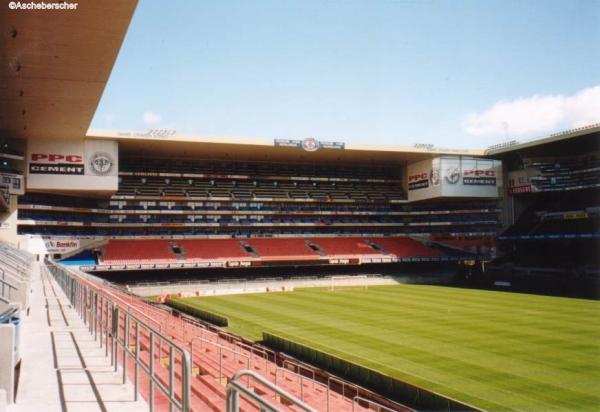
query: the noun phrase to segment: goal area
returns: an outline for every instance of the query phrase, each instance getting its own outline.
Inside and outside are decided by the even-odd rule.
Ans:
[[[329,290],[332,291],[349,288],[357,288],[368,289],[368,275],[337,275],[330,277],[330,286]]]

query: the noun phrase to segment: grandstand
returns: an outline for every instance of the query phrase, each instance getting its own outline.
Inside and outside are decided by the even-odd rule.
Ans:
[[[598,292],[595,282],[598,276],[599,263],[598,256],[598,238],[600,234],[598,207],[600,200],[600,153],[598,149],[598,125],[551,137],[535,144],[525,144],[497,151],[496,155],[506,163],[508,179],[508,200],[505,204],[505,212],[508,218],[505,230],[498,237],[502,256],[495,262],[491,269],[506,279],[518,275],[531,278],[528,282],[530,288],[533,283],[540,283],[536,276],[548,276],[554,273],[554,278],[543,283],[559,282],[558,289],[586,291],[588,296],[596,296]],[[579,278],[564,285],[564,278]],[[583,286],[577,288],[579,281]]]
[[[593,410],[598,370],[581,360],[597,352],[597,330],[592,324],[586,342],[561,359],[567,378],[556,376],[568,399],[555,399],[551,383],[540,396],[536,379],[551,370],[538,365],[555,360],[555,351],[525,371],[523,395],[503,404],[500,395],[491,403],[471,404],[510,380],[501,352],[481,354],[478,346],[495,339],[485,326],[502,314],[502,323],[496,331],[517,348],[526,332],[511,334],[510,316],[537,317],[536,297],[520,297],[524,312],[497,313],[517,301],[508,295],[471,292],[472,305],[495,300],[483,313],[465,311],[460,292],[439,304],[439,289],[421,289],[412,302],[408,290],[377,289],[390,309],[402,302],[404,312],[387,311],[400,322],[396,332],[410,323],[412,346],[401,349],[383,338],[391,326],[371,321],[378,313],[357,310],[363,323],[333,316],[373,291],[371,285],[433,283],[594,298],[599,297],[600,181],[599,124],[521,143],[513,141],[483,150],[438,149],[431,145],[381,147],[305,139],[231,139],[181,135],[174,131],[88,130],[137,3],[133,0],[108,0],[82,3],[79,12],[57,16],[50,26],[41,14],[2,14],[10,29],[0,40],[8,66],[0,74],[4,86],[0,113],[0,410],[62,410],[82,408],[71,388],[79,384],[101,409],[156,410],[404,411],[526,408],[533,405],[573,407],[581,396]],[[255,293],[250,302],[265,296],[274,301],[301,299],[291,290],[310,286],[314,299],[288,305],[293,309],[318,305],[319,299],[343,301],[315,327],[309,310],[285,321],[307,327],[301,335],[260,341],[254,330],[279,313],[234,302],[226,309],[250,323],[255,335],[240,337],[225,316],[204,306],[180,304],[188,296]],[[324,362],[311,346],[308,331],[335,322],[339,341],[351,341],[343,332],[387,346],[395,357],[385,360],[429,372],[429,381],[404,372],[392,379],[382,367],[367,371],[343,358]],[[444,379],[458,378],[464,389],[435,384],[436,368],[425,363],[439,354],[446,350],[447,331],[434,322],[463,327],[473,316],[481,329],[476,341],[460,342],[460,353],[481,358],[477,376],[444,375]],[[578,309],[587,317],[595,303],[576,299],[569,313],[544,312],[561,319],[548,326],[577,337]],[[345,296],[326,295],[337,278],[345,286],[360,286]],[[419,345],[430,336],[436,336],[430,350],[426,355]],[[26,54],[27,38],[40,39],[36,50]],[[301,360],[289,355],[286,346],[305,353]],[[558,299],[544,301],[547,306],[568,304]],[[469,358],[456,362],[470,372]]]

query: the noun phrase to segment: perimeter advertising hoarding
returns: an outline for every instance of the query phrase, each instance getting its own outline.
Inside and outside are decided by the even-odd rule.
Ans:
[[[28,144],[27,157],[28,162],[27,173],[27,189],[94,191],[116,191],[118,187],[118,142],[106,140],[30,140]]]
[[[502,175],[501,162],[496,160],[458,156],[445,156],[410,164],[407,169],[408,189],[408,200],[413,201],[441,197],[458,197],[493,198],[498,197],[499,189],[502,185]]]

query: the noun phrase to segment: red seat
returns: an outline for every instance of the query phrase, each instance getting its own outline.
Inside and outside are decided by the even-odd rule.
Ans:
[[[183,250],[186,261],[191,262],[207,260],[223,260],[236,259],[253,258],[243,248],[239,240],[233,239],[192,239],[179,241],[179,243]]]
[[[383,255],[374,249],[365,242],[366,238],[356,238],[337,237],[333,238],[315,238],[309,239],[322,249],[328,257],[333,257],[337,258],[344,257],[382,257]]]
[[[392,237],[390,238],[370,238],[371,241],[381,247],[386,252],[400,258],[407,257],[423,257],[438,256],[443,254],[437,250],[433,249],[414,239],[403,237]]]
[[[320,256],[306,244],[305,240],[300,238],[266,238],[258,239],[250,239],[248,242],[256,251],[262,260],[303,260],[318,259]]]
[[[173,263],[178,261],[177,257],[170,248],[170,244],[169,240],[155,239],[149,240],[110,240],[104,249],[101,260],[103,264],[132,264],[155,263]]]

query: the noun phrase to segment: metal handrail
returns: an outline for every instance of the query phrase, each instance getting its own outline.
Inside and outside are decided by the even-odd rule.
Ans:
[[[14,285],[9,282],[4,280],[5,279],[0,279],[1,289],[0,297],[2,297],[6,299],[11,299],[11,290],[13,290],[17,291],[20,289],[15,285]],[[5,294],[5,287],[8,286],[8,295]]]
[[[137,380],[138,374],[137,368],[139,368],[147,374],[154,385],[169,399],[170,407],[174,406],[183,411],[188,411],[191,406],[191,388],[185,389],[191,385],[191,358],[189,353],[170,339],[151,329],[152,328],[128,312],[124,312],[124,333],[123,340],[120,340],[118,331],[120,320],[117,307],[113,319],[116,315],[117,330],[113,330],[114,342],[114,346],[121,345],[123,352],[123,359],[122,366],[124,383],[126,379],[126,368],[127,362],[125,357],[127,353],[134,361],[134,377],[134,385],[136,393],[139,384]],[[156,376],[154,372],[154,345],[155,337],[159,339],[159,345],[163,340],[167,345],[169,356],[169,387],[165,386]],[[140,356],[140,325],[148,329],[149,335],[149,343],[151,354],[148,365],[141,361]],[[182,386],[182,393],[181,400],[177,399],[174,392],[175,360],[175,356],[174,352],[180,352],[182,360],[181,362],[182,370],[181,378]],[[135,323],[135,351],[131,350],[130,341],[131,335],[130,330],[132,318]],[[163,350],[159,348],[159,359]]]
[[[244,386],[239,382],[242,377],[246,376],[253,379],[277,394],[291,403],[298,409],[308,412],[316,412],[318,411],[304,402],[298,399],[283,389],[277,386],[258,374],[250,370],[241,370],[234,375],[226,388],[226,412],[239,412],[240,408],[240,394],[244,396],[247,400],[254,401],[259,407],[262,412],[278,412],[280,409],[267,399],[263,398],[253,391],[250,387]]]
[[[357,395],[353,398],[352,403],[352,412],[354,412],[355,408],[355,404],[358,402],[363,402],[376,407],[378,412],[384,411],[389,412],[396,412],[396,410],[392,409],[381,404],[363,397]]]
[[[8,267],[14,271],[19,273],[21,275],[26,276],[27,274],[29,262],[14,257],[14,256],[10,251],[3,247],[0,251],[3,257],[3,262],[2,262],[5,267]]]
[[[137,401],[139,385],[139,369],[149,376],[149,407],[151,412],[154,407],[154,387],[158,389],[168,399],[170,412],[175,408],[184,412],[189,412],[191,408],[191,358],[189,352],[128,310],[129,304],[122,307],[124,300],[91,282],[50,261],[45,269],[52,274],[84,321],[89,326],[89,330],[96,341],[100,333],[100,345],[105,344],[105,356],[108,356],[110,346],[111,363],[116,371],[119,363],[119,350],[122,350],[122,364],[123,384],[127,378],[127,355],[133,360],[134,374],[134,396]],[[159,360],[166,349],[169,355],[168,374],[168,385],[159,379],[155,372],[155,346],[158,346]],[[140,329],[145,329],[149,337],[149,364],[144,363],[140,356]],[[180,354],[181,359],[180,390],[175,391],[175,353]],[[132,350],[132,336],[134,341]]]
[[[233,349],[212,341],[205,339],[201,337],[194,337],[190,342],[190,357],[192,361],[192,365],[194,359],[193,354],[194,342],[200,341],[200,349],[202,349],[202,342],[207,343],[216,346],[219,350],[219,379],[223,378],[222,353],[223,349],[230,352],[234,354],[234,361],[235,359],[235,355],[240,356],[246,359],[246,367],[249,368],[251,367],[250,357],[242,353],[237,352]]]
[[[330,390],[328,386],[323,383],[311,378],[290,370],[284,367],[280,367],[278,366],[275,371],[275,377],[274,382],[277,386],[278,378],[278,374],[280,371],[284,379],[286,374],[291,375],[298,377],[299,381],[300,394],[300,398],[303,402],[304,398],[304,381],[307,380],[314,386],[317,385],[325,388],[327,395],[327,411],[329,411],[329,396]]]
[[[25,281],[29,279],[20,272],[15,271],[12,267],[4,265],[0,266],[0,270],[2,273],[3,277],[8,276],[18,281]]]

